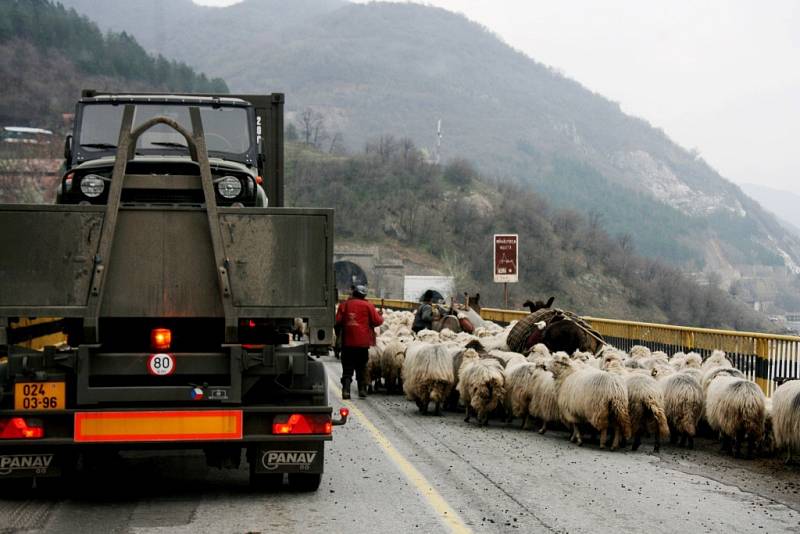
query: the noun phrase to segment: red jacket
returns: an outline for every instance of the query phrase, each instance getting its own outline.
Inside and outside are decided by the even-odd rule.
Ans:
[[[364,348],[369,347],[374,344],[373,338],[374,328],[383,324],[383,319],[373,304],[364,299],[356,298],[350,298],[346,301],[339,304],[335,318],[336,325],[341,327],[343,337],[342,346]]]

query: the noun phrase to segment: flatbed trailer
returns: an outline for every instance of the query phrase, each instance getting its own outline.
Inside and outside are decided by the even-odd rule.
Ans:
[[[324,466],[324,442],[332,439],[332,426],[346,422],[346,409],[334,419],[323,364],[310,355],[311,348],[328,348],[333,338],[333,210],[282,207],[282,95],[233,97],[221,102],[218,96],[106,95],[86,91],[80,102],[75,136],[66,143],[67,169],[59,199],[80,198],[80,190],[95,197],[54,205],[0,205],[0,480],[58,476],[93,453],[137,449],[204,449],[209,466],[238,467],[244,451],[254,484],[280,485],[286,473],[291,487],[308,490],[317,489]],[[248,152],[241,164],[209,155],[204,118],[215,114],[214,110],[247,113],[247,128],[258,157]],[[99,102],[108,109],[122,108],[117,145],[94,143],[108,152],[92,161],[71,145],[87,134],[79,132],[81,112]],[[57,317],[67,343],[35,350],[18,343],[13,324],[40,317]],[[141,137],[154,129],[163,137],[169,128],[185,141],[185,154],[141,154]],[[222,181],[240,181],[242,192],[250,186],[254,205],[226,201]],[[262,207],[252,188],[257,178],[272,197],[271,207]],[[137,120],[155,105],[180,114]],[[298,317],[305,325],[306,339],[293,341],[290,330]],[[160,143],[175,148],[182,143]]]

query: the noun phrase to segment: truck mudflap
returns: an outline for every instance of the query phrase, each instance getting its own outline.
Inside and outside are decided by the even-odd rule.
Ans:
[[[64,470],[64,465],[72,455],[65,453],[36,451],[35,453],[6,453],[0,452],[0,480],[17,478],[44,477],[56,477],[61,476]]]
[[[255,472],[260,474],[279,473],[298,473],[319,474],[323,473],[324,459],[324,442],[280,442],[260,444],[254,448],[250,460],[253,464]]]

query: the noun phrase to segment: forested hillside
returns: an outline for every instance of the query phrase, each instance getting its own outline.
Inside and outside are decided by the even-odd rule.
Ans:
[[[760,316],[715,287],[696,285],[675,268],[636,255],[629,238],[613,238],[604,231],[597,217],[585,217],[573,210],[553,209],[539,195],[512,183],[487,180],[466,160],[456,160],[443,167],[429,163],[410,140],[385,136],[367,144],[365,152],[354,156],[337,156],[316,150],[300,142],[290,144],[287,154],[287,201],[294,206],[330,206],[335,207],[337,240],[383,245],[389,249],[425,250],[438,261],[437,268],[455,277],[459,291],[479,288],[486,306],[502,304],[500,285],[492,283],[491,244],[492,233],[508,232],[520,234],[520,283],[511,285],[511,302],[519,307],[525,299],[556,295],[558,305],[588,314],[672,323],[760,330],[766,327]]]
[[[229,92],[222,78],[209,79],[184,63],[149,55],[129,33],[102,33],[96,24],[72,10],[46,0],[3,0],[0,6],[0,124],[27,125],[58,127],[61,123],[60,113],[71,111],[82,88],[129,90],[156,90],[210,92]]]
[[[435,145],[437,121],[443,124],[442,158],[470,157],[487,176],[528,186],[558,205],[598,219],[611,235],[628,235],[639,253],[666,261],[690,273],[715,276],[725,287],[744,277],[782,278],[800,267],[800,240],[783,229],[776,219],[706,164],[698,154],[683,148],[643,120],[624,114],[617,105],[507,45],[485,28],[444,9],[405,3],[352,4],[338,0],[247,0],[226,8],[199,7],[186,0],[63,0],[92,15],[103,27],[130,29],[148,49],[161,51],[225,79],[237,91],[284,91],[287,95],[287,110],[297,116],[309,108],[319,115],[331,138],[338,132],[337,144],[359,151],[367,140],[383,132],[410,138],[430,153]],[[232,28],[247,39],[232,38]],[[765,295],[755,295],[755,301],[765,301]]]

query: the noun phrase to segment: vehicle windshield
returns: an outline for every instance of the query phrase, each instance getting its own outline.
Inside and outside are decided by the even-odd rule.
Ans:
[[[249,154],[252,148],[247,108],[227,106],[213,107],[199,105],[207,147],[210,154],[240,161],[250,161]],[[89,159],[96,153],[113,151],[117,146],[124,105],[88,104],[82,108],[79,143],[78,149]],[[143,133],[137,143],[137,154],[186,154],[188,151],[184,137],[172,128],[163,124],[159,124]],[[191,132],[191,123],[188,106],[159,103],[153,104],[136,104],[133,124],[134,128],[152,118],[159,116],[164,116],[172,119]]]

